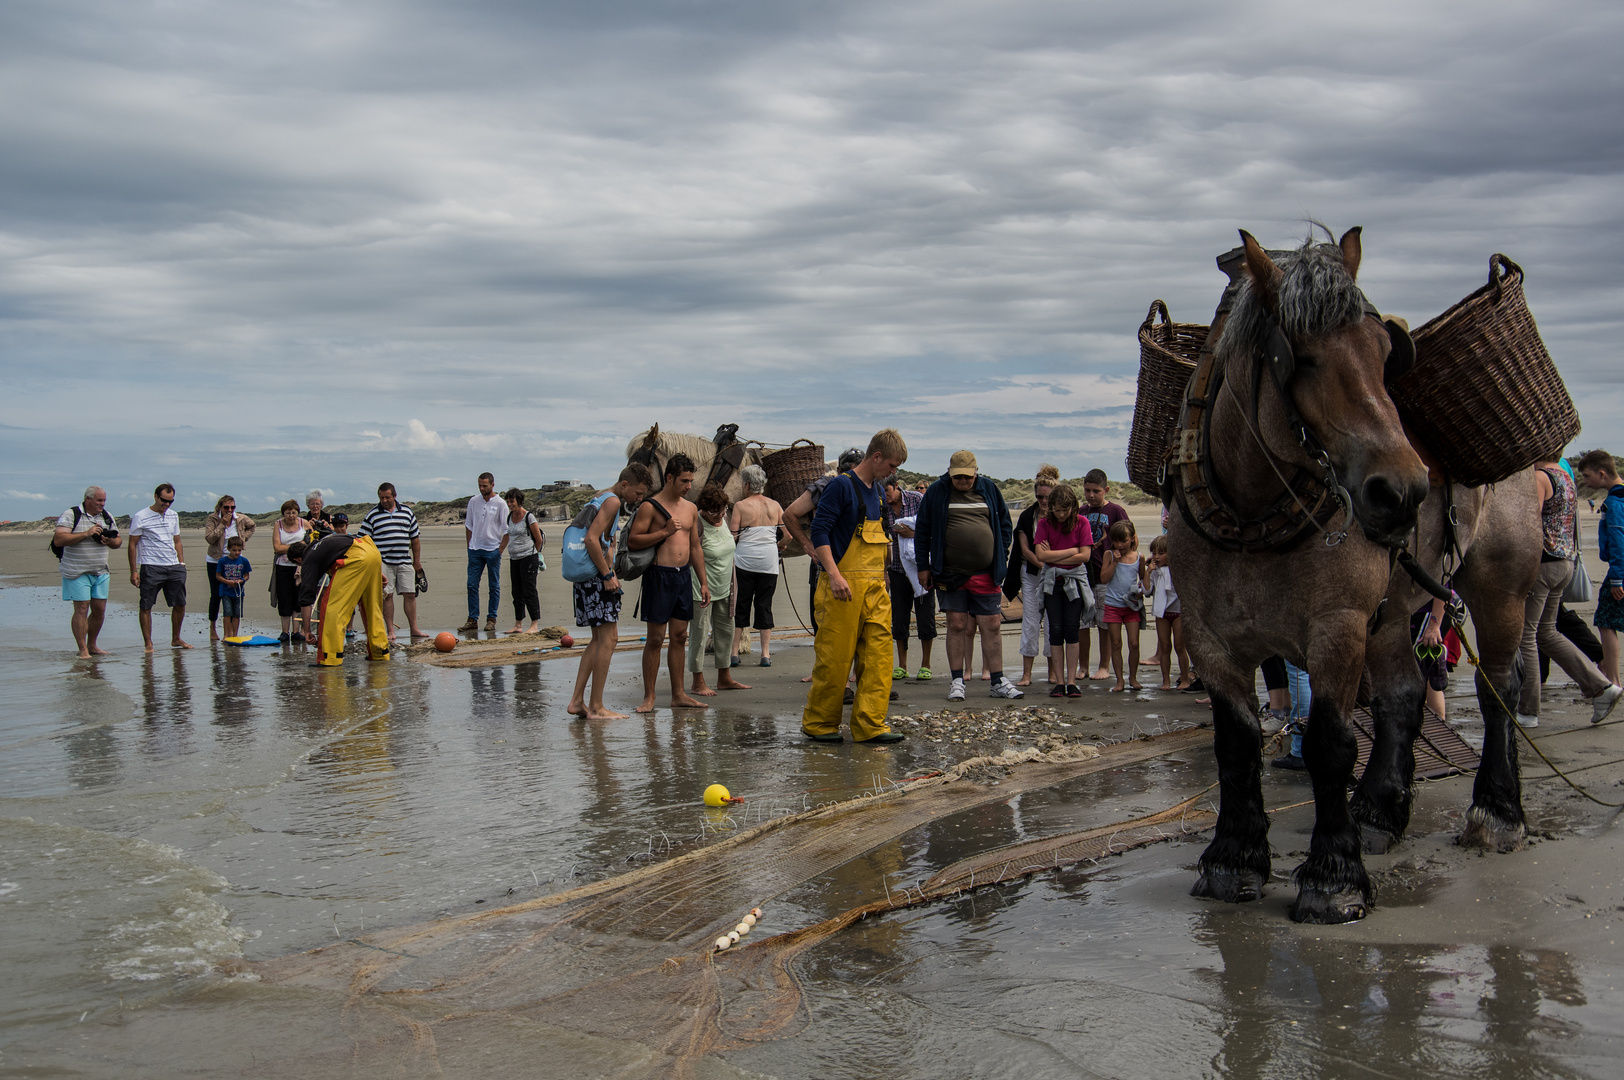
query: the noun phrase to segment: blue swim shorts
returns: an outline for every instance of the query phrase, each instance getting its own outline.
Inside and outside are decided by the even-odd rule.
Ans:
[[[110,573],[104,571],[100,573],[88,573],[69,578],[62,578],[62,597],[64,601],[82,602],[109,599]]]

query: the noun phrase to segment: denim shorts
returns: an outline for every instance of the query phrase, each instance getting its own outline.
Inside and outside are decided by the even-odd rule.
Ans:
[[[225,618],[238,619],[242,618],[244,598],[239,596],[231,596],[221,595],[220,600],[221,615]]]

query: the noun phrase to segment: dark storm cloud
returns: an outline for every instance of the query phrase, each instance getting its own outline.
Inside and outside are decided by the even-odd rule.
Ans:
[[[378,471],[458,491],[486,464],[517,479],[608,473],[627,437],[650,422],[699,433],[733,420],[758,439],[851,442],[894,420],[924,466],[972,444],[995,473],[1028,473],[1038,460],[1121,472],[1137,354],[1133,334],[1152,298],[1165,297],[1179,321],[1206,321],[1222,281],[1211,262],[1245,226],[1275,246],[1303,236],[1309,216],[1366,228],[1363,284],[1379,306],[1421,322],[1482,283],[1490,253],[1505,250],[1527,268],[1529,297],[1588,423],[1584,443],[1615,439],[1624,406],[1612,344],[1619,338],[1620,14],[1605,5],[1243,5],[1022,3],[200,4],[17,3],[0,14],[0,335],[9,373],[0,514],[37,515],[39,493],[69,498],[87,475],[141,492],[156,469],[203,493],[232,484],[251,506],[315,484],[360,499]],[[38,435],[76,398],[112,404],[111,429],[47,454]]]

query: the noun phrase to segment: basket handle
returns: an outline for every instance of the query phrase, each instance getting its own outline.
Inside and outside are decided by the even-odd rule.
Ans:
[[[809,439],[803,438],[795,440],[785,449],[794,450],[804,444],[808,447],[817,445]]]
[[[1141,326],[1141,331],[1148,329],[1155,330],[1157,316],[1160,316],[1162,332],[1161,336],[1165,341],[1171,338],[1171,319],[1167,306],[1163,300],[1157,299],[1152,302],[1145,319]]]
[[[1520,266],[1503,254],[1497,253],[1491,257],[1489,265],[1488,283],[1493,289],[1491,302],[1497,304],[1501,301],[1503,283],[1515,277],[1519,281],[1524,277],[1523,272]]]

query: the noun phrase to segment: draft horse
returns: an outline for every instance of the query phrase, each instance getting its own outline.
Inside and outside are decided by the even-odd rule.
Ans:
[[[1357,227],[1334,245],[1312,242],[1274,258],[1243,230],[1244,257],[1232,306],[1212,329],[1217,343],[1192,375],[1163,497],[1180,508],[1169,524],[1170,560],[1195,663],[1212,695],[1221,807],[1214,838],[1201,857],[1194,895],[1230,901],[1256,900],[1270,875],[1271,863],[1261,785],[1261,735],[1255,697],[1255,674],[1260,662],[1276,654],[1309,671],[1315,692],[1303,748],[1317,811],[1308,855],[1295,873],[1299,891],[1290,913],[1298,921],[1337,923],[1364,917],[1374,896],[1361,856],[1361,835],[1347,799],[1357,752],[1350,719],[1366,657],[1366,643],[1392,576],[1394,554],[1412,535],[1429,488],[1427,469],[1408,440],[1384,384],[1414,362],[1414,347],[1402,322],[1382,318],[1355,284],[1363,249]],[[1371,820],[1407,818],[1407,796],[1392,779],[1368,791]],[[1415,724],[1393,723],[1388,744],[1396,745],[1407,726],[1418,726],[1420,698],[1415,698]],[[1390,695],[1383,715],[1409,708],[1408,697]],[[1388,754],[1396,768],[1405,755],[1389,745]]]

